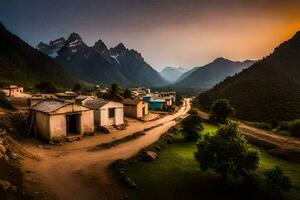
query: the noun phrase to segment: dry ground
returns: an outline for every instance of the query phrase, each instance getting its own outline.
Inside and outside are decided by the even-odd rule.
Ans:
[[[190,102],[186,100],[184,106],[177,112],[173,114],[157,120],[148,122],[134,122],[130,123],[126,130],[115,132],[111,134],[97,134],[91,137],[87,137],[82,140],[58,146],[40,144],[38,140],[29,139],[20,144],[25,150],[32,153],[36,159],[27,158],[22,161],[23,169],[25,176],[25,189],[29,192],[34,195],[36,199],[80,200],[119,199],[121,192],[118,184],[113,181],[113,179],[108,171],[107,166],[113,161],[119,159],[125,159],[135,155],[138,151],[155,142],[159,137],[176,123],[176,119],[184,117],[190,108]],[[145,135],[135,140],[122,144],[110,149],[91,152],[89,149],[99,144],[115,140],[145,129],[145,128],[156,127],[148,131]],[[40,148],[45,146],[52,148]]]

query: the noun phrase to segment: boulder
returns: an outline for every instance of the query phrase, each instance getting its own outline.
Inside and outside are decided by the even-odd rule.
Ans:
[[[6,151],[6,149],[4,145],[0,144],[0,154],[1,154],[5,155]]]
[[[145,152],[146,156],[146,159],[150,161],[152,161],[156,159],[158,155],[157,154],[156,152],[152,151],[147,151]]]
[[[4,190],[8,190],[11,186],[11,183],[7,181],[4,180],[0,180],[0,187],[4,189]]]

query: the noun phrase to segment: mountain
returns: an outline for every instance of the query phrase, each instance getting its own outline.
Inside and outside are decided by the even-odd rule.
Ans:
[[[129,79],[129,80],[133,81],[135,85],[144,86],[148,86],[155,87],[165,85],[167,84],[167,81],[155,70],[147,63],[145,61],[141,54],[135,50],[131,49],[130,50],[125,47],[124,44],[120,43],[115,47],[110,49],[110,53],[112,58],[114,58],[117,63],[122,67],[123,71]]]
[[[61,37],[62,38],[59,38],[55,40],[49,42],[49,44],[48,44],[41,42],[37,46],[39,50],[40,50],[44,53],[50,56],[51,57],[55,57],[57,56],[57,52],[64,46],[66,41],[65,42],[65,38]]]
[[[192,73],[198,69],[198,67],[195,67],[191,69],[182,74],[176,81],[177,82],[179,82],[187,77]]]
[[[64,66],[66,70],[84,80],[94,84],[102,84],[107,85],[113,83],[117,83],[125,87],[138,85],[149,86],[158,86],[166,84],[166,81],[148,64],[144,60],[140,53],[132,49],[128,49],[121,43],[114,48],[108,49],[103,41],[99,40],[91,47],[85,44],[80,36],[76,33],[72,33],[64,43],[61,38],[53,41],[61,41],[62,46],[55,48],[51,43],[47,44],[41,42],[37,48],[44,53],[48,55],[56,55],[54,58],[56,62]]]
[[[25,86],[31,86],[41,81],[50,81],[57,86],[70,87],[75,83],[80,81],[65,71],[64,68],[56,63],[50,58],[39,51],[33,48],[18,37],[14,35],[7,30],[1,22],[0,25],[0,77],[1,83],[8,84],[21,84]]]
[[[174,82],[183,74],[187,71],[188,71],[188,70],[181,67],[167,67],[163,69],[160,73],[160,75],[166,79],[167,81]]]
[[[231,76],[239,72],[248,67],[254,63],[254,61],[247,61],[241,62],[237,61],[237,62],[233,61],[223,58],[217,58],[212,62],[204,66],[196,68],[195,70],[190,73],[187,77],[176,83],[176,86],[179,87],[192,88],[196,88],[207,89],[212,87],[216,84],[225,79],[226,77]]]
[[[199,95],[198,100],[203,107],[208,109],[210,105],[215,99],[226,98],[232,103],[236,110],[236,117],[243,119],[254,121],[264,121],[269,122],[272,120],[291,120],[300,117],[300,36],[300,32],[298,32],[289,40],[281,44],[279,47],[275,48],[274,52],[240,73],[223,81],[210,90]]]

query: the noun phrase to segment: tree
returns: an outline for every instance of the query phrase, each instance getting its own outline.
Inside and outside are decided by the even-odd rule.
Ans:
[[[73,87],[73,92],[76,92],[78,95],[79,93],[80,92],[82,88],[81,84],[77,83],[75,83]]]
[[[276,198],[280,199],[282,196],[282,192],[285,191],[289,191],[291,187],[291,183],[289,177],[284,175],[283,170],[281,167],[277,166],[276,167],[269,169],[266,170],[265,169],[264,174],[266,178],[266,188],[272,199],[276,199]]]
[[[190,116],[183,120],[182,123],[182,128],[184,137],[187,142],[196,141],[200,138],[199,133],[202,129],[203,131],[202,121],[197,111],[193,111],[194,109],[190,111]]]
[[[107,96],[108,99],[112,99],[117,101],[121,101],[123,99],[122,94],[122,90],[118,84],[114,83],[111,86],[110,90]]]
[[[213,136],[205,135],[204,138],[199,140],[197,146],[197,150],[195,153],[195,158],[199,163],[201,170],[205,170],[212,169],[217,173],[221,174],[224,181],[230,175],[236,177],[242,177],[246,178],[258,167],[259,161],[259,152],[251,147],[247,141],[239,132],[237,128],[238,124],[234,122],[229,122],[228,124],[221,126]]]
[[[41,82],[35,85],[35,86],[40,92],[47,93],[53,93],[57,91],[57,89],[52,83],[48,81],[43,81],[45,82]]]
[[[220,99],[216,101],[211,105],[210,121],[211,120],[217,123],[226,123],[227,119],[230,115],[234,114],[234,109],[230,104],[228,100],[224,99]]]
[[[128,89],[127,88],[124,92],[124,93],[123,97],[126,98],[132,98],[132,95],[130,90]]]

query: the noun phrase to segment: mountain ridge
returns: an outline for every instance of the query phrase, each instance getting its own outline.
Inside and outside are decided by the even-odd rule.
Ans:
[[[274,49],[272,53],[235,76],[226,79],[210,90],[199,95],[198,101],[204,108],[208,109],[210,104],[215,100],[221,98],[226,98],[232,103],[236,110],[236,117],[247,120],[256,121],[265,121],[269,122],[272,120],[292,120],[299,117],[300,113],[300,37],[300,32],[297,32],[292,38],[284,42]]]
[[[232,61],[228,59],[221,57],[215,59],[211,62],[203,66],[194,68],[190,71],[185,74],[185,77],[178,78],[181,79],[175,83],[175,86],[179,87],[208,89],[212,87],[226,78],[226,77],[231,76],[239,72],[253,64],[256,61],[245,60],[247,61]]]
[[[57,56],[55,58],[56,62],[62,65],[71,73],[79,77],[88,82],[95,84],[105,84],[118,83],[125,87],[141,85],[144,86],[158,86],[168,84],[160,75],[157,71],[156,71],[147,63],[139,52],[133,49],[126,48],[124,44],[120,43],[116,46],[109,49],[104,42],[100,39],[91,47],[85,44],[78,33],[71,33],[62,48],[57,52]],[[39,50],[46,54],[48,53],[47,49],[43,49],[43,45],[38,45]]]

